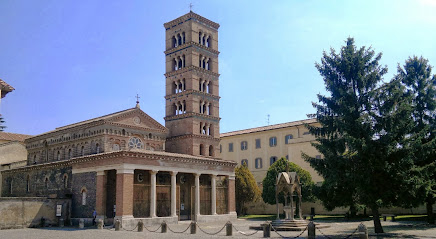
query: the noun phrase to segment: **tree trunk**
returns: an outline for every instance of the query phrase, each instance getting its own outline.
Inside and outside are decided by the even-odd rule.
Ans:
[[[431,196],[428,196],[426,200],[427,219],[427,222],[430,224],[435,224],[435,219],[433,211],[433,205],[435,201]]]
[[[374,227],[375,233],[384,233],[381,223],[379,215],[378,207],[373,207],[372,209],[373,215]]]
[[[354,204],[350,206],[350,218],[356,218],[357,210]]]

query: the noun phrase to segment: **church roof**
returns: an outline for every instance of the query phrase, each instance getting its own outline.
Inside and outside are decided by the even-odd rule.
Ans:
[[[59,127],[54,130],[50,131],[34,136],[35,138],[41,136],[45,135],[59,131],[69,129],[80,126],[100,121],[110,121],[110,120],[129,113],[134,113],[132,112],[138,111],[146,117],[161,130],[163,131],[167,131],[167,129],[162,125],[144,112],[138,107],[133,107],[135,108],[132,108],[117,112],[90,119],[88,120],[82,121],[64,126]]]
[[[15,141],[24,142],[24,140],[30,137],[32,137],[32,135],[19,134],[6,132],[0,132],[0,141]]]
[[[304,119],[306,120],[302,120],[284,123],[259,127],[241,130],[224,133],[220,134],[220,137],[225,137],[239,135],[264,131],[279,129],[284,128],[301,125],[313,123],[317,123],[316,119]]]

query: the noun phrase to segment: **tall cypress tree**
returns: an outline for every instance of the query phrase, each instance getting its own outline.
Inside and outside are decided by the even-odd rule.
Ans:
[[[302,154],[306,161],[324,177],[323,188],[325,193],[329,193],[334,196],[322,198],[330,208],[360,204],[370,208],[373,214],[375,233],[383,233],[379,217],[379,208],[397,205],[400,192],[404,191],[403,177],[399,177],[404,170],[408,171],[411,165],[403,140],[408,128],[411,124],[408,115],[409,109],[402,94],[401,85],[394,81],[386,84],[381,83],[383,75],[387,72],[387,68],[379,64],[382,54],[377,54],[370,48],[356,48],[353,38],[348,38],[345,45],[338,54],[333,48],[328,55],[325,51],[320,63],[315,64],[324,81],[326,89],[330,95],[326,96],[318,94],[319,103],[313,103],[317,113],[308,116],[317,118],[322,127],[308,126],[310,132],[316,137],[316,142],[312,145],[323,155],[323,159],[318,159]]]
[[[435,223],[432,205],[436,202],[436,153],[434,149],[436,148],[436,104],[436,76],[431,74],[432,67],[428,64],[428,60],[421,57],[414,56],[407,59],[403,67],[398,66],[396,78],[404,87],[404,94],[409,97],[412,108],[411,116],[413,117],[414,123],[410,136],[410,147],[413,151],[413,155],[415,167],[411,175],[411,182],[420,186],[420,190],[413,201],[421,202],[426,204],[427,212],[427,218],[429,223]]]

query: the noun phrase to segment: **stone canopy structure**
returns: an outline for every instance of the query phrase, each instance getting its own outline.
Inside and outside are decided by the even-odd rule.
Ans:
[[[31,196],[55,198],[71,198],[67,219],[91,218],[95,208],[99,218],[104,218],[107,223],[119,218],[124,226],[136,225],[138,219],[147,224],[158,223],[162,221],[173,222],[180,220],[227,220],[236,218],[235,205],[235,183],[234,170],[236,162],[219,159],[219,144],[218,45],[217,41],[219,24],[213,22],[190,11],[189,13],[165,24],[166,34],[166,128],[141,110],[138,101],[136,107],[100,117],[69,125],[26,139],[25,143],[27,151],[27,166],[2,172],[3,179],[2,192],[4,197],[27,197]]]
[[[299,203],[299,218],[302,219],[302,212],[301,207],[302,201],[301,186],[300,179],[296,172],[280,172],[277,178],[276,185],[276,203],[278,200],[279,193],[283,193],[285,200],[284,209],[286,217],[285,219],[290,220],[294,220],[294,207],[293,196],[296,191],[298,197]],[[279,208],[277,203],[277,219],[279,219]],[[288,198],[290,198],[288,205]]]

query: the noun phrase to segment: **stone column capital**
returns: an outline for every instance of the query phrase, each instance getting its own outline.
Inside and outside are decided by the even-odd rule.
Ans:
[[[178,171],[171,171],[170,174],[172,176],[176,176],[178,173]]]
[[[156,175],[158,172],[158,170],[150,170],[150,174],[152,175]]]

